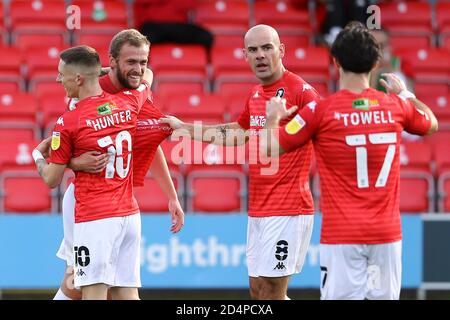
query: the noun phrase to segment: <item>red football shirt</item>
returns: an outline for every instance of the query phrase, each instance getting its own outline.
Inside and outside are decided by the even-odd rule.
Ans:
[[[75,187],[75,197],[76,201],[75,218],[76,223],[133,214],[140,211],[133,195],[132,174],[132,160],[133,136],[136,130],[137,115],[149,92],[149,87],[147,83],[143,83],[137,90],[129,90],[113,95],[104,92],[100,95],[87,98],[78,102],[76,109],[63,114],[55,125],[52,137],[52,145],[51,162],[59,164],[69,164],[71,157],[76,157],[85,152],[95,150],[103,153],[107,152],[111,155],[106,169],[100,173],[93,174],[82,172],[76,172]]]
[[[347,90],[342,90],[324,100],[311,103],[300,111],[293,120],[279,130],[279,139],[281,147],[286,151],[295,150],[312,139],[314,144],[320,178],[321,196],[321,207],[323,215],[321,238],[321,243],[332,244],[372,244],[393,242],[401,239],[401,230],[399,206],[399,149],[402,131],[423,135],[430,129],[431,121],[427,115],[413,106],[409,101],[404,101],[395,94],[388,95],[373,89],[367,89],[360,94],[353,93]]]
[[[310,102],[319,98],[318,93],[300,77],[286,70],[281,79],[270,85],[258,85],[253,88],[247,102],[244,110],[237,120],[238,124],[243,128],[250,131],[249,148],[249,216],[255,217],[278,216],[306,214],[313,214],[314,207],[309,185],[309,173],[312,150],[311,142],[296,151],[280,156],[278,168],[273,164],[267,164],[267,159],[261,159],[259,155],[259,131],[265,126],[266,102],[276,95],[285,98],[287,107],[296,105],[300,108]],[[268,169],[272,167],[274,170]]]
[[[173,130],[166,124],[159,123],[158,120],[164,116],[158,108],[154,105],[152,93],[150,92],[138,115],[137,129],[133,141],[134,146],[133,149],[133,183],[135,187],[143,186],[145,177],[153,160],[156,151],[159,145],[169,136],[170,136]],[[120,91],[113,84],[109,76],[107,75],[100,78],[100,84],[103,90],[109,93],[114,94]]]

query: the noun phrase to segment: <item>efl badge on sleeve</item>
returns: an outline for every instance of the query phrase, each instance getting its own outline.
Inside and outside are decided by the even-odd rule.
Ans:
[[[51,145],[51,149],[53,150],[57,150],[60,146],[60,132],[56,132],[54,131],[52,135]]]
[[[288,134],[293,135],[297,133],[302,129],[305,124],[305,122],[301,116],[297,114],[286,126],[285,129]]]

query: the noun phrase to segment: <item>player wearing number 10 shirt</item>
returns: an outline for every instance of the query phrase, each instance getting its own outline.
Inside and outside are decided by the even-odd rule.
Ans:
[[[132,159],[133,141],[138,113],[149,94],[149,85],[145,81],[135,90],[122,91],[114,95],[103,92],[99,95],[93,96],[80,100],[77,104],[77,108],[64,114],[55,126],[52,139],[51,163],[68,164],[71,158],[91,150],[109,153],[109,160],[105,170],[101,173],[92,174],[80,171],[76,171],[75,188],[76,205],[75,210],[74,246],[83,256],[75,257],[74,280],[75,287],[83,287],[95,284],[104,284],[108,286],[136,288],[140,287],[139,255],[140,245],[140,218],[138,205],[133,195]]]
[[[421,135],[430,134],[437,130],[437,122],[432,112],[409,92],[402,81],[391,74],[386,75],[389,82],[382,82],[390,94],[385,93],[369,88],[368,74],[379,58],[379,46],[366,28],[360,24],[350,24],[338,35],[331,51],[339,68],[341,90],[324,100],[311,102],[283,127],[271,132],[278,132],[279,153],[289,152],[300,147],[312,139],[320,178],[322,222],[320,247],[321,283],[321,299],[399,299],[401,284],[401,222],[399,208],[400,167],[399,162],[399,149],[402,130]],[[275,110],[268,117],[269,128],[277,128],[278,119],[284,117],[283,113],[290,113],[279,101],[271,101],[266,110]]]

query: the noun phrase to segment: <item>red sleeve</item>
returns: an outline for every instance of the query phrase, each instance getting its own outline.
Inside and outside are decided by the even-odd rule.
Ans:
[[[250,127],[250,122],[249,103],[249,98],[246,103],[245,107],[241,114],[239,116],[237,120],[237,122],[243,129],[248,130]]]
[[[284,126],[278,129],[279,142],[284,151],[288,152],[293,150],[302,146],[310,140],[313,136],[318,125],[319,121],[319,116],[317,110],[317,101],[312,101],[302,108],[294,118]]]
[[[50,162],[58,164],[67,164],[69,163],[73,153],[73,122],[71,121],[73,117],[73,112],[68,112],[59,118],[55,125],[52,133],[51,150]]]
[[[400,105],[403,110],[404,114],[404,129],[409,133],[419,135],[426,135],[429,130],[431,126],[431,120],[429,116],[423,111],[418,109],[407,99],[404,100],[395,94],[391,95],[394,99]]]

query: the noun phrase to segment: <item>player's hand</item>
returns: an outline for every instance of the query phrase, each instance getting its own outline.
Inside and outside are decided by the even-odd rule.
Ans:
[[[184,122],[173,116],[172,116],[166,115],[168,116],[159,119],[159,122],[168,124],[174,130],[182,128],[184,124]]]
[[[72,170],[77,171],[82,171],[90,173],[96,173],[100,172],[104,170],[108,162],[109,157],[107,153],[103,154],[98,151],[90,151],[85,153],[84,153],[78,157],[72,158],[69,166]]]
[[[48,158],[50,156],[51,144],[52,137],[50,136],[39,143],[39,144],[35,149],[39,150],[42,154],[44,158]]]
[[[406,85],[403,80],[402,80],[396,75],[392,73],[384,73],[380,75],[384,77],[388,80],[380,79],[380,83],[387,91],[389,93],[399,94],[402,90],[407,90]]]
[[[172,224],[170,229],[172,233],[176,233],[180,231],[184,225],[184,213],[178,200],[179,199],[173,199],[175,200],[170,200],[168,204],[169,210],[171,214],[171,218]]]
[[[280,121],[290,116],[297,111],[298,107],[294,106],[289,109],[286,109],[286,99],[282,99],[279,97],[273,97],[268,101],[266,103],[266,126],[270,128],[271,127],[278,127]]]

